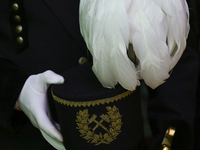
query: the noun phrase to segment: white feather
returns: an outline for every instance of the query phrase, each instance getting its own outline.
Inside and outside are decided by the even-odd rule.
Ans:
[[[135,67],[127,55],[127,49],[129,42],[129,28],[128,17],[126,12],[126,8],[124,0],[116,0],[118,1],[110,0],[105,0],[97,1],[90,2],[90,6],[87,4],[89,1],[85,0],[81,0],[80,7],[80,20],[81,32],[93,57],[93,70],[95,74],[104,87],[113,88],[118,82],[125,88],[129,90],[134,90],[137,85],[138,85],[138,81]],[[88,9],[83,8],[85,7],[90,7]],[[86,10],[89,10],[90,13],[86,12]]]
[[[140,62],[140,74],[143,79],[148,86],[155,88],[164,82],[165,79],[169,77],[168,73],[170,64],[170,57],[168,49],[166,43],[167,30],[168,30],[166,23],[165,15],[162,11],[160,7],[159,7],[151,0],[135,0],[132,5],[129,12],[130,22],[131,33],[130,40],[133,44],[134,50]]]
[[[102,81],[105,86],[105,80],[109,80],[109,83],[104,87],[112,87],[116,82],[115,78],[112,74],[109,67],[109,60],[106,53],[107,46],[105,50],[104,48],[105,38],[99,36],[102,35],[103,26],[99,26],[100,21],[104,21],[102,17],[103,14],[97,12],[104,12],[104,7],[103,9],[102,5],[105,1],[91,0],[81,0],[80,3],[80,7],[79,11],[80,15],[79,14],[80,26],[81,32],[86,43],[88,48],[93,56],[93,70],[97,70],[97,68],[99,72],[94,72],[100,81]],[[96,28],[98,27],[99,29]]]
[[[168,45],[171,56],[171,63],[170,70],[174,67],[180,58],[185,49],[186,45],[186,41],[189,31],[190,27],[189,26],[189,13],[188,6],[185,0],[163,0],[162,3],[161,7],[166,14],[167,14],[169,30],[167,40]]]

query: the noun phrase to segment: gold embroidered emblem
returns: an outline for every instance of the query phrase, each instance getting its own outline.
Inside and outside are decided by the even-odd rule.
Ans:
[[[78,113],[77,111],[77,121],[76,119],[77,124],[77,128],[79,131],[81,135],[88,143],[92,143],[96,145],[105,144],[109,144],[116,139],[119,134],[121,131],[122,122],[121,120],[122,116],[119,112],[119,109],[115,106],[111,107],[110,106],[106,107],[107,110],[107,114],[103,114],[100,116],[101,120],[99,121],[97,121],[97,117],[94,113],[90,119],[88,112],[88,109],[84,109],[82,112],[80,109]],[[99,128],[103,129],[105,133],[101,133],[101,132],[97,134],[94,132]],[[109,128],[103,125],[103,122],[105,122],[109,124]],[[93,123],[95,124],[92,128],[91,125]]]

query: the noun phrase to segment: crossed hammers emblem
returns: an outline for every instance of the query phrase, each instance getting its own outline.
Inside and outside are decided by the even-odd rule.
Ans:
[[[109,131],[108,130],[102,123],[105,121],[109,123],[110,123],[110,119],[109,119],[108,115],[103,114],[100,116],[101,120],[99,121],[96,120],[97,116],[98,115],[93,114],[93,116],[87,121],[91,124],[93,122],[97,123],[96,124],[96,126],[91,130],[95,131],[99,126],[105,130],[105,131]]]

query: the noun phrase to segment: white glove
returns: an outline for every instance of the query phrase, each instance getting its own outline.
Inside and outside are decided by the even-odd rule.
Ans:
[[[50,84],[61,84],[64,82],[64,78],[61,76],[51,71],[46,71],[43,73],[35,75],[31,75],[26,81],[23,87],[19,97],[19,106],[22,111],[26,114],[34,126],[39,129],[46,140],[54,147],[59,150],[65,150],[63,143],[62,144],[63,140],[61,133],[56,127],[56,125],[52,119],[51,116],[48,104],[47,97],[47,90]]]

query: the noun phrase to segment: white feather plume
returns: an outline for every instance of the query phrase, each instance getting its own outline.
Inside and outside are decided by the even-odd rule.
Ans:
[[[93,57],[93,70],[95,74],[104,87],[113,88],[119,82],[125,89],[134,90],[139,84],[138,77],[138,73],[141,78],[144,79],[145,83],[152,88],[155,88],[164,82],[169,76],[169,72],[176,64],[180,58],[186,46],[186,41],[189,30],[189,12],[186,0],[80,0],[79,16],[81,33]],[[136,71],[134,63],[132,63],[127,55],[127,50],[129,43],[132,43],[134,52],[139,60],[139,64]]]

